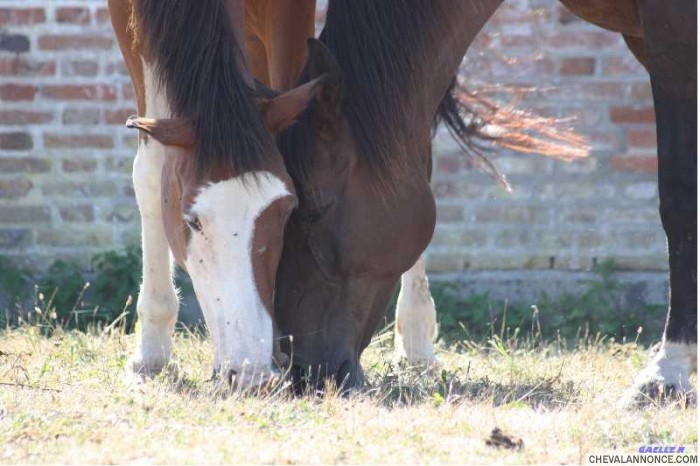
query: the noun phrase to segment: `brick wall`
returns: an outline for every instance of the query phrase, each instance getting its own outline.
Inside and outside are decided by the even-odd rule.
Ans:
[[[430,249],[429,265],[432,271],[552,269],[567,270],[589,270],[594,263],[612,258],[619,266],[633,270],[667,270],[665,240],[658,216],[654,115],[650,87],[646,73],[627,49],[620,35],[605,31],[576,18],[554,0],[508,0],[486,26],[470,49],[463,65],[463,74],[477,85],[511,85],[534,89],[525,93],[521,104],[547,116],[576,117],[572,124],[579,132],[589,137],[594,151],[590,158],[571,165],[535,156],[502,151],[494,157],[496,165],[508,175],[516,191],[509,195],[484,176],[468,168],[449,137],[440,138],[436,145],[434,189],[438,203],[438,227]]]
[[[0,9],[0,254],[13,256],[40,268],[55,258],[66,258],[86,263],[91,253],[138,242],[137,215],[130,178],[130,168],[134,151],[134,136],[122,129],[126,116],[133,112],[132,92],[110,27],[105,1],[69,1],[1,0]]]
[[[591,159],[569,165],[533,156],[502,152],[494,156],[497,164],[510,177],[516,192],[506,195],[485,176],[466,167],[449,138],[442,135],[436,143],[434,187],[439,208],[439,222],[428,258],[433,272],[527,269],[587,270],[593,262],[609,258],[634,270],[665,270],[665,242],[657,214],[653,111],[647,77],[618,37],[577,20],[551,0],[509,0],[478,38],[468,54],[463,70],[474,82],[535,86],[522,103],[550,116],[577,116],[576,129],[591,137],[595,150]],[[109,23],[104,0],[0,0],[0,253],[42,267],[54,258],[69,258],[86,264],[91,253],[139,242],[138,218],[130,178],[135,136],[122,127],[127,116],[134,112],[133,95]]]

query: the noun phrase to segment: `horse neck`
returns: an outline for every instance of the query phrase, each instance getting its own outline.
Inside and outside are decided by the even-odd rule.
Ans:
[[[249,52],[246,46],[245,33],[246,28],[245,15],[245,8],[246,4],[245,0],[227,0],[226,5],[226,10],[228,14],[229,20],[234,36],[234,40],[239,46],[242,56],[238,64],[241,75],[251,89],[255,88],[254,80],[249,71],[251,68],[251,62]]]
[[[428,84],[415,89],[415,95],[418,100],[416,107],[423,115],[427,115],[431,120],[457,71],[462,60],[473,40],[504,0],[477,0],[465,1],[443,0],[433,0],[433,5],[441,11],[441,24],[432,26],[435,30],[426,35],[426,52],[414,66],[415,74],[414,82]]]

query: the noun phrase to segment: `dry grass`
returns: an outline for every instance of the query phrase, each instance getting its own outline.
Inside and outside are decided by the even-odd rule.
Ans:
[[[210,380],[211,346],[199,337],[181,332],[176,336],[175,351],[178,369],[138,387],[122,383],[122,369],[136,338],[116,332],[92,335],[54,330],[50,337],[42,336],[36,326],[0,332],[0,462],[9,463],[365,463],[585,463],[588,453],[609,450],[633,454],[641,444],[681,444],[696,452],[696,410],[672,405],[636,411],[617,408],[617,400],[648,355],[633,344],[589,343],[572,352],[559,350],[556,344],[522,349],[515,343],[494,341],[492,346],[461,344],[460,350],[443,348],[440,353],[444,370],[428,373],[391,363],[390,334],[375,339],[363,360],[369,384],[365,392],[346,398],[332,394],[295,398],[280,390],[263,396],[225,395]],[[486,442],[495,426],[516,443],[522,439],[522,448],[499,448]]]

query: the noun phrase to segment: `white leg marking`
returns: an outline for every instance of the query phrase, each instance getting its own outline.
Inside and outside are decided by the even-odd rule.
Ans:
[[[672,387],[679,392],[688,393],[692,392],[693,388],[689,377],[690,373],[697,370],[697,344],[679,343],[665,341],[650,363],[638,374],[635,385],[637,387],[641,387],[647,384],[655,383],[661,386]]]
[[[133,171],[133,183],[141,218],[142,232],[143,269],[142,284],[137,303],[137,308],[141,329],[139,346],[130,364],[133,370],[151,374],[160,371],[169,361],[171,353],[171,337],[177,317],[179,303],[172,279],[172,263],[163,224],[161,208],[161,179],[162,169],[166,154],[163,146],[150,137],[147,144],[141,142],[138,148]],[[159,91],[151,68],[144,62],[144,71],[146,98],[146,116],[153,118],[168,117],[170,113],[163,93]]]
[[[428,279],[425,272],[424,258],[422,255],[414,266],[401,276],[401,286],[396,309],[395,340],[395,349],[398,355],[406,358],[410,364],[431,364],[436,362],[433,343],[437,335],[437,326],[435,305],[430,292]]]
[[[186,264],[215,346],[215,369],[220,371],[226,376],[235,375],[238,386],[245,386],[272,372],[273,340],[273,327],[271,317],[259,295],[253,268],[253,254],[265,254],[265,249],[251,252],[257,217],[276,200],[289,195],[284,182],[267,172],[257,172],[257,179],[250,173],[203,187],[188,214],[197,219],[200,231],[193,231],[188,246]]]

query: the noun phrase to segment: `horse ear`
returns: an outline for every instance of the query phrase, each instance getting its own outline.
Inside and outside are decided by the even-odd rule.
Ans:
[[[155,119],[139,117],[130,117],[126,123],[126,128],[134,128],[147,134],[165,145],[173,146],[190,147],[194,146],[195,140],[195,129],[190,121],[182,119]]]
[[[322,76],[306,83],[305,84],[270,98],[258,99],[258,106],[263,114],[267,125],[271,132],[276,133],[281,132],[294,122],[297,117],[305,110],[313,98],[319,93],[324,77]]]
[[[322,79],[321,90],[316,99],[313,115],[314,121],[321,136],[332,137],[341,120],[341,110],[343,95],[343,82],[341,69],[337,61],[331,52],[323,43],[316,39],[311,38],[307,40],[308,48],[308,56],[304,74],[311,79],[318,78]]]

